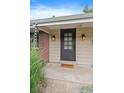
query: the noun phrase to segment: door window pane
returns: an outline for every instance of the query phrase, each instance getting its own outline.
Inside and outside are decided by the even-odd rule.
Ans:
[[[68,39],[68,37],[64,37],[64,41],[67,41]]]
[[[68,33],[64,33],[64,36],[68,36]]]
[[[68,40],[71,41],[72,41],[72,37],[68,37]]]
[[[72,42],[68,42],[68,45],[72,45]]]
[[[64,42],[64,45],[68,45],[68,42]]]
[[[64,49],[68,49],[68,46],[64,46]]]
[[[68,49],[72,49],[72,46],[68,46]]]
[[[72,33],[68,33],[68,36],[72,36]]]
[[[72,33],[64,33],[64,49],[72,49]]]

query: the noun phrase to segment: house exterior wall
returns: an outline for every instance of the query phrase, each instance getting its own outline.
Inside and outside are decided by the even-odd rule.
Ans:
[[[49,48],[50,49],[49,52],[50,53],[49,56],[50,54],[49,58],[50,62],[60,62],[60,30],[51,30],[51,35],[49,35],[49,39],[50,43]],[[52,34],[55,35],[56,38],[55,41],[52,41],[51,36]]]
[[[92,43],[93,44],[92,40],[93,36],[93,28],[91,27],[87,27],[89,28],[76,28],[76,62],[72,62],[76,64],[81,64],[92,65],[93,55],[93,47]],[[60,29],[57,30],[53,30],[52,29],[51,34],[54,34],[56,37],[55,41],[52,41],[51,36],[49,36],[50,45],[49,46],[49,62],[55,62],[59,63],[60,62],[64,62],[60,60],[60,52],[61,48],[60,44],[61,46],[60,42],[61,44],[60,39]],[[81,34],[85,34],[86,36],[86,40],[82,40],[81,35]]]
[[[85,64],[92,65],[93,55],[93,29],[91,28],[84,28],[80,29],[77,29],[76,32],[76,62],[79,64]],[[84,40],[82,40],[81,35],[81,34],[85,34],[86,35],[86,39]]]
[[[45,62],[49,62],[49,34],[48,34],[44,32],[40,32],[39,37],[39,52],[41,57]]]

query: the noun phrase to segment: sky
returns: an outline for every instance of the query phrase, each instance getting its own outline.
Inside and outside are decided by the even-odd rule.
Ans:
[[[86,4],[90,7],[94,6],[93,5],[93,0],[30,0],[30,19],[37,19],[48,18],[54,16],[63,16],[70,15],[79,14],[83,13],[83,9],[85,4]]]

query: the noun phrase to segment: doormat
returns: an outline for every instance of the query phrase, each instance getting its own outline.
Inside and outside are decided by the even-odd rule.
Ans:
[[[74,68],[74,65],[72,64],[61,64],[61,67],[70,68]]]

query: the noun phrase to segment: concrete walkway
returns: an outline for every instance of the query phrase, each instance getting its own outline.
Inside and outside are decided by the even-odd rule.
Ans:
[[[47,87],[44,91],[44,93],[80,93],[80,90],[82,86],[85,86],[92,85],[93,81],[92,83],[92,67],[90,66],[77,66],[76,64],[74,68],[69,68],[61,67],[61,65],[59,64],[52,63],[48,63],[46,67],[46,71],[47,83]]]

